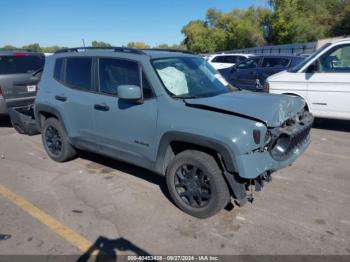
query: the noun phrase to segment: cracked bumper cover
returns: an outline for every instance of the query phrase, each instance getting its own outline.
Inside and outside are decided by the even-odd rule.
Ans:
[[[257,177],[263,173],[267,171],[275,171],[283,168],[293,163],[306,149],[309,145],[311,140],[309,135],[306,141],[299,147],[293,150],[291,156],[287,159],[283,161],[278,161],[272,158],[269,152],[265,151],[266,152],[255,152],[248,154],[238,156],[236,160],[240,176],[248,179],[253,179]]]
[[[272,172],[285,167],[293,163],[306,149],[310,143],[310,130],[312,126],[314,118],[309,112],[300,112],[299,114],[285,122],[281,127],[274,128],[272,131],[273,135],[273,142],[269,143],[272,147],[264,151],[254,151],[247,154],[239,155],[236,159],[239,175],[244,178],[253,179],[268,171]],[[279,143],[279,141],[284,141],[288,140],[288,143]],[[273,147],[278,149],[281,151],[276,153],[277,150],[273,149]],[[282,147],[283,150],[279,149]]]

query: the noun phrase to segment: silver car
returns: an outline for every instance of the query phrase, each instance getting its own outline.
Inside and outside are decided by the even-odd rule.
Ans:
[[[40,79],[41,70],[44,65],[45,57],[42,53],[38,53],[25,51],[0,51],[0,115],[7,115],[9,107],[25,106],[33,103],[34,101],[37,90],[37,85]]]

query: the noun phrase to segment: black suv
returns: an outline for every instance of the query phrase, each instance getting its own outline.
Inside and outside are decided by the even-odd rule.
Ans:
[[[273,55],[264,56],[255,56],[247,59],[236,65],[229,68],[223,69],[219,71],[230,84],[238,88],[245,89],[253,91],[263,91],[263,84],[268,76],[269,76],[288,69],[289,68],[294,66],[304,60],[304,57],[299,56],[283,55]]]

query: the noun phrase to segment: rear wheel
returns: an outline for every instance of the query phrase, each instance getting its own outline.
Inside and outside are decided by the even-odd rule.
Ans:
[[[49,118],[43,123],[42,134],[42,141],[45,149],[50,158],[58,162],[64,162],[70,160],[76,156],[76,151],[73,146],[69,142],[67,136],[60,122],[55,118]]]
[[[210,155],[199,151],[188,150],[178,154],[168,166],[166,175],[167,185],[171,196],[177,206],[185,212],[193,216],[200,218],[206,218],[212,216],[225,207],[230,198],[228,187],[223,177],[222,172],[214,158]]]

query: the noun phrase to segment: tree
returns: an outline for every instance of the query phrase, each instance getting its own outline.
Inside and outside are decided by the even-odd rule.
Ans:
[[[3,50],[11,50],[18,49],[14,46],[10,45],[6,45],[1,48]]]
[[[350,35],[350,0],[281,0],[268,0],[271,8],[251,7],[247,9],[235,9],[227,13],[212,9],[208,9],[205,20],[194,20],[190,22],[181,29],[185,37],[183,42],[189,50],[200,53],[220,51],[259,46],[266,44],[280,44],[310,42],[329,37],[346,35]],[[270,32],[264,35],[263,26]]]
[[[150,48],[150,46],[143,42],[129,42],[127,45],[127,47],[132,48],[138,48],[143,49]]]
[[[251,7],[245,10],[236,9],[227,13],[221,12],[214,9],[210,9],[207,11],[206,20],[197,20],[191,21],[182,29],[182,33],[186,36],[184,42],[189,50],[201,53],[219,51],[237,48],[250,47],[258,45],[263,45],[265,42],[263,35],[262,24],[270,15],[271,11],[265,8],[257,8]]]
[[[97,41],[95,40],[91,42],[91,46],[94,47],[111,47],[111,44],[101,41]]]
[[[23,49],[27,49],[34,52],[42,52],[42,50],[39,44],[37,43],[32,43],[34,44],[30,44],[22,47]]]
[[[55,45],[56,46],[45,47],[41,47],[42,51],[42,52],[47,53],[53,53],[60,49],[63,49],[67,47],[62,47]]]
[[[219,33],[215,34],[211,28],[209,28],[206,22],[201,20],[196,20],[188,23],[182,30],[182,32],[185,36],[184,44],[186,45],[188,49],[195,52],[200,53],[212,52],[216,50],[218,45],[216,42],[217,38],[219,38]]]
[[[270,4],[273,9],[273,13],[271,17],[271,25],[274,42],[278,44],[315,41],[323,38],[350,34],[350,0],[320,0],[316,1],[312,0],[270,0]]]
[[[327,35],[328,27],[327,23],[324,22],[328,20],[328,12],[325,5],[325,0],[320,0],[316,1],[312,0],[272,0],[271,3],[274,11],[271,17],[271,26],[274,43],[281,44],[300,42],[305,42],[314,41],[318,39],[323,38]]]
[[[350,1],[348,0],[332,0],[334,1],[329,1],[326,3],[327,7],[330,12],[328,23],[329,23],[331,27],[330,32],[330,36],[341,36],[350,35]]]

